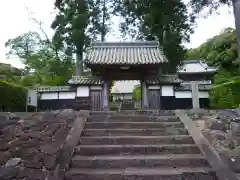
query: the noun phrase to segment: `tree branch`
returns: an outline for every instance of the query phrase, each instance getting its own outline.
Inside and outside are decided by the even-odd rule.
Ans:
[[[38,27],[45,37],[47,42],[48,43],[50,48],[54,51],[57,57],[59,57],[58,49],[55,47],[54,46],[51,41],[47,34],[42,27],[43,22],[42,24],[42,22],[37,20],[33,15],[33,13],[29,11],[28,7],[26,7],[27,11],[28,11],[28,15],[29,19],[33,21],[34,23],[38,25]]]

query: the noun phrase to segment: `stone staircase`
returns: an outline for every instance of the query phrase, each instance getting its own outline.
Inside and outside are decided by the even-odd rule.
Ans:
[[[121,110],[134,110],[135,106],[134,101],[123,101],[121,105]]]
[[[98,115],[96,114],[89,117],[85,125],[83,133],[80,139],[79,144],[76,148],[68,170],[65,175],[65,180],[217,180],[215,173],[210,167],[206,159],[201,154],[199,149],[194,143],[193,139],[189,135],[182,122],[175,115],[167,116],[160,116],[156,117],[144,115]]]

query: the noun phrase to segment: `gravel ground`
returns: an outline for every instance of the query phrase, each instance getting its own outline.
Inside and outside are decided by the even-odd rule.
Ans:
[[[48,171],[53,170],[56,164],[56,160],[58,156],[59,150],[63,143],[69,131],[76,116],[76,112],[68,110],[65,110],[60,112],[28,113],[1,113],[0,116],[0,180],[14,180],[18,179],[31,180],[44,180]]]

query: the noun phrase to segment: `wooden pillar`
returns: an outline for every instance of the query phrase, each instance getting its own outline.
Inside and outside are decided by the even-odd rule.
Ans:
[[[162,87],[160,83],[159,85],[159,92],[160,90],[159,97],[159,110],[161,110],[161,101],[162,91]]]
[[[191,84],[192,94],[192,105],[193,109],[199,109],[200,105],[199,104],[199,97],[198,84],[196,82],[192,82]]]
[[[141,101],[140,99],[141,105],[141,109],[143,109],[143,88],[142,84],[143,84],[141,79],[140,84],[140,93],[141,91],[140,97]]]
[[[148,109],[149,107],[148,100],[147,87],[146,82],[144,79],[142,82],[143,99],[143,103],[144,109]]]
[[[109,109],[108,93],[108,88],[109,84],[107,80],[104,80],[103,85],[103,111],[108,111]]]

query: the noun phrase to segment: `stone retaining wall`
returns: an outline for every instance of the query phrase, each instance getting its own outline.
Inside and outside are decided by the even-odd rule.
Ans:
[[[24,179],[25,180],[41,180],[45,179],[48,172],[53,170],[55,167],[56,160],[59,154],[59,151],[63,144],[66,138],[75,118],[77,114],[73,111],[68,111],[66,110],[61,112],[53,112],[37,113],[25,119],[16,116],[14,117],[9,117],[5,115],[0,115],[0,179],[3,180]]]

